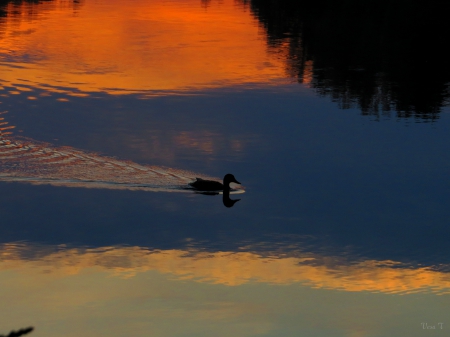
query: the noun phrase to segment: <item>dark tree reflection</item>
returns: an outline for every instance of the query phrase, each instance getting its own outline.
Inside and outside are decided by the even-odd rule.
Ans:
[[[33,7],[21,8],[21,5],[25,4],[38,6],[39,4],[46,3],[51,3],[55,0],[0,0],[0,18],[5,17],[9,15],[13,15],[18,16],[22,15],[23,10],[28,16],[32,16],[36,13],[33,11],[37,8]],[[70,4],[72,5],[74,10],[79,8],[83,0],[71,0]],[[7,6],[11,6],[12,4],[13,8],[8,10]]]
[[[421,119],[436,119],[442,107],[449,103],[450,66],[448,61],[450,54],[446,49],[448,33],[450,29],[445,8],[438,4],[422,1],[391,0],[369,1],[347,0],[318,0],[314,1],[290,0],[252,0],[243,2],[249,6],[266,31],[269,48],[285,55],[287,74],[316,89],[319,94],[329,97],[343,108],[357,107],[365,114],[378,115],[390,115],[393,110],[398,117],[409,117],[414,116]]]

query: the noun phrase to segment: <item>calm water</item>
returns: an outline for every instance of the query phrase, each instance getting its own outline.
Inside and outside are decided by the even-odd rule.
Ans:
[[[0,12],[0,334],[34,325],[32,336],[340,336],[445,336],[450,328],[450,249],[448,244],[450,215],[449,68],[438,18],[409,7],[407,13],[418,25],[396,15],[400,7],[350,8],[321,7],[294,1],[105,0],[57,1],[34,2],[2,1]],[[219,179],[231,171],[244,186],[229,197],[240,200],[231,208],[224,207],[221,195],[202,195],[183,188],[196,177]],[[416,21],[426,14],[430,22]],[[341,10],[349,17],[340,22]]]

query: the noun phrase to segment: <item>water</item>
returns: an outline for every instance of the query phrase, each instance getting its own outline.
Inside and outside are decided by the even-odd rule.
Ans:
[[[439,50],[439,39],[432,29],[444,29],[433,16],[417,28],[429,27],[413,39],[401,39],[410,21],[393,21],[397,8],[393,4],[380,21],[377,6],[367,13],[338,8],[293,2],[247,1],[82,1],[4,2],[0,5],[0,133],[0,257],[1,334],[34,325],[32,336],[126,335],[141,336],[403,336],[444,335],[449,319],[449,197],[449,75],[445,55],[428,53],[430,45]],[[221,195],[202,195],[183,188],[196,177],[221,179],[229,171],[244,185],[232,199],[241,199],[231,208],[224,207]],[[342,10],[348,14],[344,24],[333,21]],[[351,29],[357,21],[361,29]],[[419,13],[409,7],[411,16]]]

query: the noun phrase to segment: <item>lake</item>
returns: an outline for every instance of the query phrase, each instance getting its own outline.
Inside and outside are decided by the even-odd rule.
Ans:
[[[51,0],[43,1],[0,1],[0,334],[33,326],[30,336],[291,336],[344,337],[380,336],[445,336],[450,324],[450,206],[450,139],[450,67],[448,63],[446,12],[434,5],[423,7],[400,0],[371,3],[320,1],[314,3],[286,0]],[[232,185],[232,193],[199,193],[187,185],[197,178],[220,180],[231,172],[242,185]]]

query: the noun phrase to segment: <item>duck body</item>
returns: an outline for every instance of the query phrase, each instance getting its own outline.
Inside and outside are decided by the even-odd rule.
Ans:
[[[203,191],[230,191],[230,186],[228,185],[232,182],[239,184],[240,184],[231,173],[224,176],[223,183],[221,183],[217,181],[209,180],[205,180],[201,178],[196,178],[196,181],[189,183],[189,185],[195,189]]]
[[[215,181],[209,180],[205,180],[201,178],[196,178],[196,181],[189,183],[190,186],[196,189],[204,191],[212,191],[223,190],[224,185],[222,183]]]

